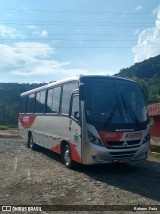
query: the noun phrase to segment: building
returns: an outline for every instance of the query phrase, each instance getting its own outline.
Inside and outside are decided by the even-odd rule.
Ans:
[[[148,108],[148,113],[149,117],[153,118],[153,120],[151,128],[151,136],[154,137],[160,137],[160,103],[156,103],[156,104],[149,105]]]

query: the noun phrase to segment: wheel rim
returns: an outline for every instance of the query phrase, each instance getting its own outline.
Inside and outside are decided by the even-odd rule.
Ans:
[[[71,162],[71,156],[69,147],[68,144],[65,148],[64,155],[64,159],[66,167],[67,166],[69,166]]]

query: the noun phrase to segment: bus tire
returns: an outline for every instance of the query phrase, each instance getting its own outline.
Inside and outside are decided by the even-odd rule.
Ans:
[[[64,165],[68,168],[73,168],[73,162],[71,156],[71,151],[69,145],[70,144],[65,144],[63,148],[62,157]]]
[[[33,137],[31,133],[29,136],[28,143],[28,147],[32,149],[33,150],[37,149],[36,148],[36,146],[33,140]]]

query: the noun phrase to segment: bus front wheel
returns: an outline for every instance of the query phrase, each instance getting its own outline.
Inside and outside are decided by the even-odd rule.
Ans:
[[[71,158],[71,152],[70,148],[68,144],[66,144],[63,149],[62,157],[63,159],[64,165],[68,168],[72,168],[73,166],[73,162]]]
[[[30,134],[28,141],[28,147],[32,149],[33,150],[35,150],[35,143],[34,143],[32,134]]]

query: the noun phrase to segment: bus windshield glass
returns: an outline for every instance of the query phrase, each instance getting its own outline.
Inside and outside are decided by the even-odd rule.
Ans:
[[[141,90],[139,86],[135,83],[131,81],[127,81],[122,79],[106,78],[105,80],[99,79],[94,79],[89,80],[85,81],[85,88],[86,100],[85,104],[86,114],[87,119],[91,121],[102,123],[113,124],[133,124],[137,123],[139,124],[147,120],[147,114],[145,105]]]

